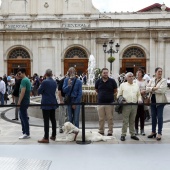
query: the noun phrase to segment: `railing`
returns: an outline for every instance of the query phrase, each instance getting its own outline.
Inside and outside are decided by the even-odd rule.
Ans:
[[[146,105],[148,104],[140,103],[141,104],[135,103],[127,103],[121,104],[114,102],[116,103],[107,104],[109,103],[87,103],[81,102],[83,103],[74,103],[74,105],[81,105],[82,119],[82,141],[76,141],[77,144],[89,144],[92,142],[90,141],[86,141],[85,138],[85,105],[91,106],[93,105],[97,106],[96,105],[98,106],[99,105],[114,105],[112,106],[117,105],[125,106],[128,105]],[[29,104],[31,105],[26,105],[30,107],[41,106],[56,106],[51,104],[50,105],[48,104]],[[149,105],[170,105],[170,103],[168,102],[166,103],[152,103]],[[19,105],[0,105],[0,109],[2,107],[19,107]],[[65,105],[67,104],[58,104],[56,105],[61,106]],[[73,105],[71,102],[69,105]]]

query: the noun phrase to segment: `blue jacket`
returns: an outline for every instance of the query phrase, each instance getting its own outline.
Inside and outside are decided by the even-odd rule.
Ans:
[[[73,104],[74,103],[79,103],[81,102],[82,94],[82,81],[80,81],[77,77],[77,79],[74,86],[73,90],[71,94]],[[70,93],[72,86],[69,86],[68,85],[68,80],[71,78],[66,78],[64,81],[63,88],[63,92],[64,92],[66,96],[70,95]],[[72,81],[72,85],[73,85],[73,84],[75,80],[75,77]]]
[[[56,80],[55,82],[52,78],[48,78],[42,82],[38,90],[38,94],[42,94],[42,97],[41,104],[55,104],[55,106],[41,106],[41,109],[46,110],[50,110],[58,108],[58,105],[56,97],[56,93],[57,85]]]

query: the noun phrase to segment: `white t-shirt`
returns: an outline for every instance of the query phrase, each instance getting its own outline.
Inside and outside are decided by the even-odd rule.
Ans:
[[[145,74],[143,78],[143,79],[147,81],[147,82],[150,81],[151,78],[146,74]]]

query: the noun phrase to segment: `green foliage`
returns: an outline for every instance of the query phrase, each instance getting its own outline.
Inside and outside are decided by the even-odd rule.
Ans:
[[[108,59],[109,64],[110,63],[113,63],[115,61],[115,57],[111,57],[111,55]]]

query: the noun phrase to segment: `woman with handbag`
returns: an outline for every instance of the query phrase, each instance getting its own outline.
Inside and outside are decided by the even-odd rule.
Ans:
[[[63,91],[65,94],[65,98],[67,101],[65,99],[65,104],[67,103],[68,105],[68,113],[69,121],[77,127],[79,128],[79,119],[80,109],[80,105],[74,105],[74,103],[79,103],[81,102],[82,94],[82,81],[77,78],[76,76],[76,72],[74,67],[70,67],[72,68],[69,68],[68,73],[69,78],[66,78],[64,81],[63,87]],[[72,105],[69,104],[72,103]]]
[[[138,130],[139,118],[140,120],[140,134],[144,136],[145,135],[144,128],[145,116],[144,105],[138,105],[137,112],[135,120],[135,134],[138,135]],[[137,72],[137,79],[133,81],[136,83],[137,83],[140,89],[141,94],[142,98],[146,95],[146,88],[147,82],[143,79],[144,75],[144,70],[140,68],[139,68]]]
[[[165,78],[162,78],[162,68],[158,67],[155,70],[155,78],[151,79],[148,85],[147,86],[147,90],[152,93],[151,102],[151,104],[154,103],[159,103],[155,105],[151,105],[152,122],[152,131],[148,138],[156,138],[158,141],[161,140],[162,133],[163,121],[163,111],[165,104],[160,104],[162,103],[166,103],[167,101],[167,99],[165,95],[167,87],[167,83]],[[156,131],[157,121],[158,123],[158,133],[157,135]]]

